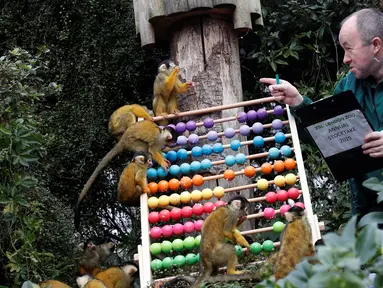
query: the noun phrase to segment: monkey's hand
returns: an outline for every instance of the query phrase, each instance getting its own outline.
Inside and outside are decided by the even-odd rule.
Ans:
[[[180,113],[181,112],[177,109],[175,109],[171,112],[176,115]]]
[[[169,168],[171,164],[169,160],[165,159],[164,160],[164,161],[162,165],[161,166],[164,170],[168,171]]]
[[[190,81],[188,81],[186,82],[189,89],[190,89],[190,88],[195,86],[194,82]]]
[[[247,216],[243,216],[239,218],[237,223],[237,227],[239,227],[247,218]]]

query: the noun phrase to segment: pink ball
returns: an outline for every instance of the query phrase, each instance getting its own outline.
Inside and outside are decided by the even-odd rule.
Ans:
[[[291,199],[297,199],[300,194],[299,190],[297,188],[293,187],[289,189],[288,190],[288,197]]]
[[[190,218],[192,216],[193,212],[192,208],[189,206],[184,206],[181,210],[182,216],[185,218]]]
[[[197,216],[199,216],[203,214],[204,208],[203,210],[203,205],[198,203],[194,205],[192,209],[193,214]]]
[[[150,232],[150,236],[154,239],[158,239],[161,238],[162,231],[160,227],[153,227]]]
[[[214,210],[215,206],[212,202],[206,202],[203,206],[204,213],[208,213],[207,214],[212,212]]]
[[[180,208],[176,207],[174,208],[170,211],[170,215],[173,220],[178,221],[182,216],[182,212]]]
[[[167,238],[171,237],[173,233],[173,229],[171,225],[165,225],[161,228],[163,237]]]
[[[155,212],[151,212],[148,217],[149,222],[152,224],[154,224],[158,222],[159,220],[159,213],[154,211]]]
[[[159,214],[159,217],[162,222],[167,222],[169,221],[171,216],[170,211],[169,211],[165,209],[163,210],[161,210]]]
[[[223,206],[227,205],[226,204],[226,202],[222,200],[219,200],[214,203],[214,204],[216,208]]]
[[[187,221],[189,222],[185,222],[183,225],[185,234],[186,233],[190,233],[194,232],[195,228],[195,226],[193,222]]]
[[[275,214],[275,210],[272,208],[268,207],[264,209],[264,217],[267,219],[271,219],[273,218]]]
[[[286,204],[282,205],[280,208],[280,212],[281,216],[284,216],[286,212],[288,212],[291,207],[290,205]]]
[[[266,202],[270,203],[274,203],[276,202],[278,198],[276,193],[274,192],[269,192],[265,195],[266,197]]]
[[[204,221],[200,219],[200,220],[195,221],[194,223],[194,227],[196,231],[200,232],[202,228],[203,223]]]
[[[177,223],[175,224],[174,224],[172,228],[173,232],[175,235],[179,235],[183,234],[184,230],[184,228],[182,224],[178,223]]]
[[[305,207],[304,203],[300,202],[297,202],[293,205],[295,206],[302,207],[300,208],[305,209]]]
[[[289,196],[287,191],[283,190],[280,190],[277,192],[277,196],[278,200],[284,202],[282,201],[287,201],[287,200]]]

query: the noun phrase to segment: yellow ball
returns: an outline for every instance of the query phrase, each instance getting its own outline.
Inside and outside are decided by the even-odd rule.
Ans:
[[[169,205],[169,197],[167,195],[163,195],[159,197],[158,201],[159,201],[158,203],[160,207],[164,207]]]
[[[285,182],[285,177],[281,175],[279,175],[274,178],[275,185],[279,186],[277,187],[282,187],[284,186],[286,181]]]
[[[193,190],[195,191],[192,191],[190,195],[191,199],[195,202],[199,202],[202,198],[202,194],[201,191],[197,190]]]
[[[204,200],[208,200],[212,198],[213,194],[213,192],[210,188],[206,188],[202,190],[202,197]]]
[[[215,197],[220,198],[222,198],[223,197],[225,192],[224,193],[224,188],[220,186],[218,186],[214,188],[213,192]]]
[[[263,178],[262,178],[258,180],[257,183],[257,188],[261,190],[265,190],[267,189],[269,185],[267,180]]]
[[[148,204],[149,208],[154,209],[158,207],[159,201],[157,197],[150,197],[148,200]]]
[[[174,205],[178,205],[180,202],[180,195],[178,193],[174,193],[169,196],[169,200],[170,204]]]
[[[295,184],[297,179],[296,180],[296,175],[292,173],[288,173],[290,174],[285,175],[285,178],[286,184],[290,185],[294,185]]]
[[[180,194],[180,199],[182,203],[186,204],[190,202],[191,198],[191,196],[189,192],[187,191],[185,191]]]

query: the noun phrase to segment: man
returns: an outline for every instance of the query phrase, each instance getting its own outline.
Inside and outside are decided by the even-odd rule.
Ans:
[[[377,192],[371,190],[363,187],[362,182],[371,177],[376,177],[383,181],[382,171],[383,173],[383,80],[383,14],[377,10],[373,9],[363,9],[352,14],[343,20],[339,36],[340,44],[345,51],[343,62],[350,66],[350,71],[339,83],[336,87],[334,93],[335,94],[348,90],[352,91],[361,105],[368,119],[373,127],[373,132],[365,136],[365,142],[362,146],[363,152],[371,157],[382,159],[382,169],[369,173],[360,176],[349,180],[353,198],[352,203],[352,215],[359,214],[359,218],[370,212],[377,211],[383,211],[383,203],[377,204]],[[261,78],[260,81],[266,84],[271,84],[269,87],[271,94],[277,100],[289,105],[291,109],[292,113],[301,107],[313,103],[310,99],[301,95],[295,87],[288,82],[282,80],[280,84],[276,85],[275,79],[269,78]]]

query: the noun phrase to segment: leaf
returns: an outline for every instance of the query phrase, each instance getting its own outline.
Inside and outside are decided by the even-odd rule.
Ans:
[[[357,255],[359,256],[362,266],[366,263],[377,254],[377,251],[375,243],[375,231],[378,229],[370,224],[362,229],[358,236],[357,243],[356,242]]]
[[[3,127],[0,127],[0,132],[4,134],[5,135],[9,135],[7,136],[11,135],[11,131]]]
[[[381,203],[383,200],[383,192],[379,192],[381,193],[378,193],[377,203]]]
[[[345,242],[346,243],[355,243],[356,237],[356,228],[357,216],[353,216],[348,222],[342,233],[341,237]]]
[[[16,201],[19,205],[26,207],[29,207],[29,203],[24,199],[21,199]]]
[[[16,183],[16,185],[20,185],[26,188],[30,188],[36,186],[38,182],[37,180],[33,178],[27,177],[28,178],[24,178],[20,181]]]
[[[374,224],[383,223],[383,212],[372,212],[362,217],[358,224],[358,228],[360,228],[364,226]]]
[[[272,68],[274,71],[275,73],[277,69],[277,67],[276,63],[272,61],[271,63],[270,61],[270,64]]]
[[[280,59],[275,59],[274,62],[278,64],[284,65],[288,65],[288,63],[287,62]]]
[[[383,192],[383,183],[376,177],[372,177],[366,180],[362,183],[363,186],[374,191],[381,192]]]

